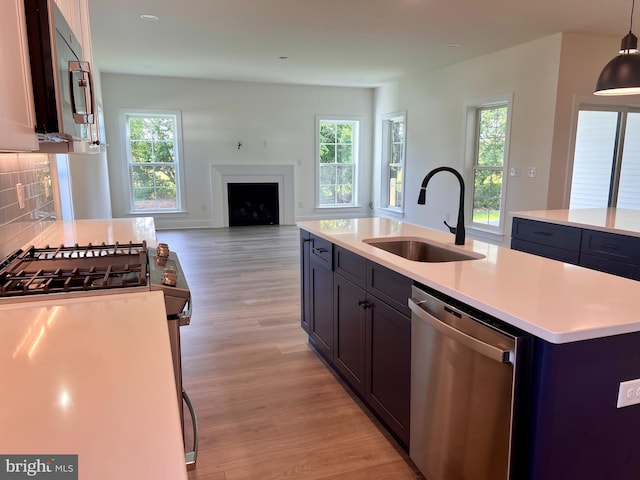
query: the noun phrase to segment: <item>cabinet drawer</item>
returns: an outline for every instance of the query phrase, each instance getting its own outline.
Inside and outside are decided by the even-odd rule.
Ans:
[[[511,244],[512,249],[536,255],[571,264],[578,264],[580,253],[579,251],[573,251],[561,249],[546,245],[526,241],[515,238],[513,238]]]
[[[411,313],[408,304],[408,300],[411,296],[411,288],[413,284],[412,280],[394,271],[370,261],[367,261],[367,291],[385,302],[408,317]]]
[[[333,244],[329,241],[319,237],[312,234],[311,237],[312,242],[311,247],[311,256],[315,258],[331,270],[333,266],[332,264],[333,250]]]
[[[581,243],[582,229],[574,227],[559,225],[519,218],[514,218],[512,229],[512,238],[571,251],[579,252]]]
[[[582,254],[581,253],[579,265],[592,269],[611,274],[636,280],[640,280],[640,266],[616,261],[601,257]]]
[[[589,230],[585,230],[582,239],[582,243],[581,254],[604,258],[617,262],[628,263],[636,265],[640,265],[640,238],[629,236]]]
[[[364,289],[366,280],[366,259],[348,250],[338,246],[334,246],[334,272],[339,274]]]

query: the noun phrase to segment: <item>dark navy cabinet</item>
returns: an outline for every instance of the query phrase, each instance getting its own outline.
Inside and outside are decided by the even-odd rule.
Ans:
[[[640,238],[631,236],[590,230],[584,230],[583,232],[579,265],[624,277],[640,280]]]
[[[308,325],[310,342],[339,374],[348,386],[356,393],[404,447],[408,449],[409,439],[411,350],[411,323],[407,300],[411,295],[412,280],[341,247],[301,230],[302,294],[302,312],[310,318],[302,326]],[[330,260],[327,255],[330,250],[333,254]],[[332,323],[329,329],[328,318]]]
[[[334,328],[333,315],[333,268],[332,264],[333,254],[333,245],[329,242],[306,231],[301,231],[300,236],[301,280],[301,326],[309,334],[309,338],[317,349],[328,359],[333,359]]]
[[[545,257],[628,278],[640,280],[640,237],[631,236],[557,224],[515,217],[513,220],[511,248],[517,250]]]
[[[511,248],[517,250],[568,263],[577,264],[579,260],[582,233],[582,229],[574,227],[559,225],[519,218],[514,218],[512,228],[512,239]]]
[[[309,274],[310,268],[309,264],[310,260],[311,235],[308,231],[300,230],[300,278],[301,300],[301,326],[305,332],[310,333],[310,322],[311,316],[310,307]]]
[[[640,404],[617,408],[617,399],[620,382],[640,378],[640,333],[628,334],[556,345],[539,339],[535,340],[533,403],[531,432],[528,437],[530,447],[528,480],[578,479],[583,480],[622,479],[637,476],[640,471],[640,446],[633,426],[640,424]]]
[[[335,343],[334,365],[354,391],[358,393],[368,406],[406,448],[409,443],[411,322],[407,299],[411,296],[412,280],[341,247],[334,245],[334,317]]]

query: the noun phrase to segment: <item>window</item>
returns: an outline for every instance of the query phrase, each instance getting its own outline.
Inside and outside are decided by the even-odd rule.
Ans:
[[[156,112],[128,112],[124,114],[125,138],[128,172],[131,197],[131,209],[133,213],[146,212],[176,212],[182,210],[181,174],[179,150],[180,128],[180,118],[178,113]]]
[[[575,142],[572,181],[569,208],[602,208],[611,207],[640,209],[640,192],[637,187],[640,183],[640,110],[623,107],[603,107],[607,110],[583,108],[579,111]]]
[[[351,119],[323,118],[319,117],[316,120],[316,126],[318,161],[318,207],[343,207],[356,205],[356,189],[359,129],[359,120]]]
[[[504,195],[505,195],[511,98],[468,107],[467,113],[468,131],[473,133],[470,139],[471,147],[467,150],[472,153],[471,163],[472,167],[472,220],[471,225],[485,230],[501,233],[503,229],[504,208]]]
[[[382,175],[383,183],[382,190],[381,207],[401,212],[403,211],[404,185],[404,175],[406,136],[406,112],[383,115],[382,120]]]

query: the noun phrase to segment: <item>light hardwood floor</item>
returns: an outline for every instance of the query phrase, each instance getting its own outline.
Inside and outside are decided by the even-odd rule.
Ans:
[[[158,232],[158,240],[167,243],[178,254],[192,292],[194,310],[191,325],[181,330],[184,384],[196,409],[200,427],[200,450],[196,469],[189,472],[189,479],[230,480],[308,479],[355,480],[422,478],[409,461],[406,454],[329,370],[308,344],[306,335],[300,327],[300,305],[298,228],[291,226],[267,226]]]

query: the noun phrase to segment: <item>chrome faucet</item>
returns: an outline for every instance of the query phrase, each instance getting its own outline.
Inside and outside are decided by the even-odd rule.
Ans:
[[[459,172],[450,167],[442,166],[434,169],[427,174],[423,180],[417,204],[426,205],[426,190],[429,180],[436,174],[442,171],[446,171],[455,175],[459,182],[460,186],[460,196],[457,223],[455,227],[450,226],[445,219],[444,223],[448,228],[451,233],[455,234],[455,245],[465,245],[464,204],[465,188],[464,181]]]

